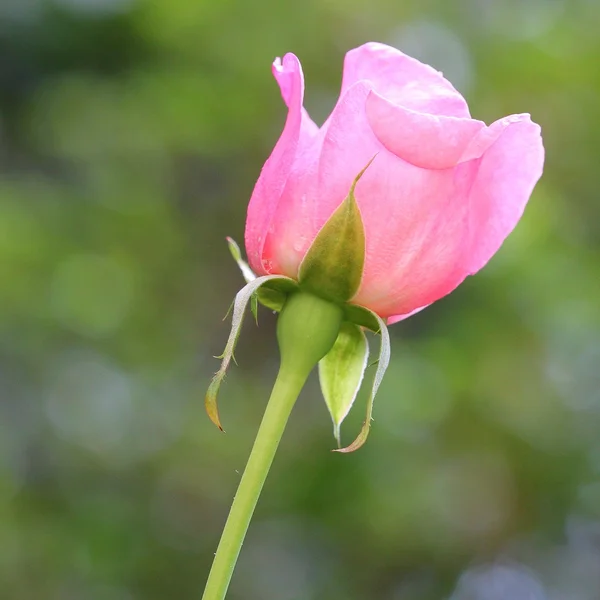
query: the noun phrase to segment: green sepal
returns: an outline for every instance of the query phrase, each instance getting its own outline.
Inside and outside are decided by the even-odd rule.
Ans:
[[[228,244],[229,250],[232,256],[240,269],[245,280],[248,284],[255,279],[256,279],[256,275],[249,266],[247,262],[242,259],[240,249],[237,243],[230,237],[225,237]]]
[[[250,267],[242,258],[240,248],[233,238],[229,237],[225,237],[231,254],[241,271],[246,283],[249,283],[254,280],[256,276]],[[258,300],[256,292],[251,298],[251,311],[255,321],[258,325]]]
[[[375,333],[379,333],[380,326],[376,315],[372,311],[358,305],[346,304],[344,307],[344,320],[366,328]]]
[[[259,302],[269,309],[277,312],[281,311],[289,294],[297,291],[298,287],[297,282],[287,278],[285,279],[275,279],[268,282],[256,292]]]
[[[262,305],[271,310],[277,312],[281,311],[287,297],[286,294],[264,287],[258,290],[256,294],[257,299]]]
[[[258,302],[257,293],[255,293],[251,296],[250,303],[251,312],[252,314],[256,325],[258,325]]]
[[[334,436],[340,448],[340,427],[342,422],[351,408],[360,387],[367,366],[369,350],[366,337],[361,328],[355,324],[343,322],[334,345],[327,355],[320,361],[318,366],[321,389],[333,422]]]
[[[347,302],[356,294],[361,282],[365,258],[365,233],[360,211],[354,194],[357,183],[371,162],[356,177],[346,198],[333,213],[318,233],[299,267],[299,283],[301,287],[331,301],[340,303]]]
[[[287,297],[287,293],[282,293],[276,289],[270,289],[265,286],[258,289],[251,300],[251,310],[256,322],[258,323],[258,302],[273,311],[280,312],[284,304]],[[229,237],[226,238],[230,252],[239,267],[246,282],[249,283],[256,279],[256,275],[249,266],[247,262],[242,259],[240,248],[233,238]]]
[[[372,415],[374,399],[390,361],[390,341],[388,329],[384,320],[374,313],[371,313],[377,321],[379,325],[379,333],[381,337],[379,356],[377,363],[377,369],[374,377],[370,394],[368,399],[366,417],[360,432],[354,441],[348,447],[333,450],[336,452],[347,453],[352,452],[360,448],[365,442],[368,437]]]
[[[232,327],[224,352],[220,357],[222,361],[220,368],[214,376],[205,395],[205,408],[208,415],[211,420],[217,427],[223,431],[220,421],[217,404],[217,397],[220,386],[230,362],[234,357],[234,352],[241,329],[246,308],[253,295],[264,285],[275,280],[284,280],[291,283],[295,290],[296,284],[290,279],[280,275],[269,275],[256,278],[250,282],[241,290],[236,295],[233,306]],[[292,289],[285,285],[280,288]]]

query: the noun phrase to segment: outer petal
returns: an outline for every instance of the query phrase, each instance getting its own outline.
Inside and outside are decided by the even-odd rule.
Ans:
[[[427,305],[416,309],[406,314],[396,315],[391,316],[387,318],[387,324],[390,325],[394,324],[398,322],[406,319],[420,312],[430,305]]]
[[[381,315],[387,316],[390,324],[406,318],[452,291],[469,275],[483,267],[499,247],[518,221],[535,185],[542,173],[544,153],[539,126],[531,122],[529,115],[515,115],[498,121],[478,134],[462,157],[480,155],[480,158],[460,164],[453,170],[456,182],[464,181],[455,188],[454,201],[439,210],[443,226],[434,226],[419,250],[415,245],[412,256],[403,257],[388,270],[388,298],[379,302],[372,295],[378,288],[383,290],[385,282],[377,272],[371,281],[363,278],[363,291],[352,301],[371,307]]]
[[[520,218],[533,190],[543,171],[544,151],[539,125],[532,122],[528,114],[521,114],[501,119],[491,125],[482,143],[488,143],[495,138],[481,159],[477,176],[470,193],[470,218],[471,244],[468,255],[464,258],[464,269],[469,274],[475,273],[489,261],[515,226]]]
[[[415,111],[431,114],[469,118],[468,105],[462,96],[442,74],[431,67],[420,62],[387,45],[371,42],[348,52],[345,59],[341,95],[358,81],[370,79],[376,92],[393,103]]]
[[[485,123],[473,119],[433,115],[414,111],[393,103],[372,90],[367,99],[366,111],[369,122],[377,138],[390,152],[416,166],[428,169],[444,169],[454,167],[461,159],[478,133],[486,129]]]
[[[347,195],[354,179],[376,153],[384,150],[373,134],[366,118],[364,107],[369,88],[366,82],[360,82],[346,93],[339,101],[327,123],[321,130],[309,152],[302,155],[292,169],[273,219],[265,253],[272,257],[274,270],[296,278],[299,265],[320,229]]]
[[[304,82],[301,66],[297,56],[287,53],[281,62],[278,58],[273,64],[273,74],[279,84],[283,98],[288,107],[288,114],[283,131],[271,155],[264,165],[251,197],[248,209],[245,236],[245,244],[249,262],[253,270],[259,274],[267,274],[273,272],[269,267],[268,258],[263,261],[263,250],[270,223],[278,204],[283,190],[297,156],[311,141],[318,129],[308,116],[303,107]]]
[[[473,161],[462,164],[453,169],[427,170],[410,165],[386,151],[377,156],[372,166],[357,185],[356,195],[365,223],[367,246],[367,258],[361,286],[352,302],[369,308],[385,318],[409,313],[430,303],[449,292],[465,278],[460,262],[469,244],[468,193],[477,172],[477,164]],[[361,202],[372,205],[366,215]]]

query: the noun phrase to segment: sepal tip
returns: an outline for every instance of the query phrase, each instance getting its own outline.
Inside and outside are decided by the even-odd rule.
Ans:
[[[294,282],[283,276],[273,275],[259,277],[252,280],[241,290],[237,293],[233,305],[232,326],[228,340],[223,354],[219,357],[222,361],[220,368],[214,376],[210,384],[205,397],[205,408],[208,416],[213,423],[222,431],[224,431],[220,421],[217,406],[217,398],[219,389],[231,360],[235,361],[234,352],[241,329],[246,308],[248,304],[263,284],[277,280],[280,281]],[[256,308],[253,308],[253,314]]]
[[[205,409],[208,416],[212,423],[222,432],[225,432],[220,421],[217,403],[217,395],[221,380],[215,381],[219,374],[217,374],[211,383],[205,396]]]

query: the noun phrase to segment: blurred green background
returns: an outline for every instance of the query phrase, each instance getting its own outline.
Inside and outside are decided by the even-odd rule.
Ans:
[[[307,0],[300,2],[229,0],[0,0],[0,598],[10,600],[150,600],[200,598],[216,544],[278,367],[273,315],[263,309],[258,330],[249,318],[220,398],[226,436],[211,426],[203,411],[203,396],[229,331],[223,316],[243,281],[224,244],[226,234],[242,242],[246,205],[260,169],[279,135],[286,113],[269,67],[274,57],[293,50],[302,60],[307,83],[306,107],[320,123],[336,101],[344,52],[370,39],[389,43],[441,69],[469,101],[473,115],[489,122],[513,112],[530,112],[542,126],[547,153],[546,171],[518,228],[485,270],[428,310],[392,328],[393,359],[375,406],[375,420],[368,444],[354,455],[333,455],[331,425],[315,379],[306,388],[294,412],[250,530],[230,589],[230,600],[592,600],[600,598],[600,79],[600,6],[596,0],[369,0]],[[363,420],[364,394],[342,430],[349,443]]]

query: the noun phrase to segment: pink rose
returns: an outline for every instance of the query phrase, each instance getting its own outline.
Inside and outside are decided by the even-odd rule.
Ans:
[[[489,125],[471,118],[466,101],[438,71],[386,45],[370,42],[346,54],[341,93],[333,112],[321,128],[315,125],[303,107],[304,76],[298,58],[291,53],[273,63],[273,72],[289,111],[283,133],[262,170],[248,207],[245,242],[251,268],[259,275],[279,274],[298,279],[298,267],[322,226],[348,194],[354,179],[375,155],[375,159],[358,182],[355,193],[364,225],[366,250],[361,284],[351,303],[369,308],[392,324],[444,296],[487,263],[517,223],[542,172],[544,153],[539,127],[526,113],[506,117]]]

